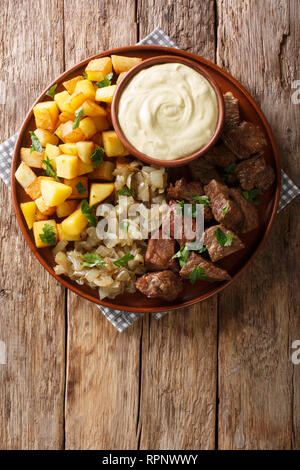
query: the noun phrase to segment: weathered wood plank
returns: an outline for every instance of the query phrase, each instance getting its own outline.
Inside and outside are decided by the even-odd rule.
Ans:
[[[136,427],[138,411],[139,364],[139,357],[141,326],[140,322],[120,335],[103,316],[97,307],[69,292],[68,315],[68,361],[66,407],[66,449],[133,449],[137,447]],[[90,1],[85,2],[65,0],[65,56],[67,67],[69,67],[82,59],[100,51],[137,42],[137,30],[135,22],[135,2],[131,0],[127,2],[119,1]]]
[[[217,297],[216,297],[184,311],[169,314],[159,322],[149,317],[144,317],[143,330],[141,392],[141,400],[139,421],[140,449],[210,449],[215,447],[217,331]],[[155,1],[150,2],[138,1],[138,19],[141,37],[151,32],[155,26],[159,26],[171,36],[181,48],[188,49],[214,61],[215,55],[214,26],[214,2],[181,1],[175,2]]]
[[[299,295],[297,291],[297,227],[297,203],[293,205],[278,216],[270,237],[263,251],[240,280],[220,296],[219,371],[219,447],[223,449],[286,449],[299,446],[299,366],[294,368],[290,359],[292,341],[300,337],[299,321],[296,316],[299,305]],[[299,182],[299,161],[296,152],[299,141],[299,107],[291,103],[291,82],[299,77],[299,63],[296,59],[299,49],[299,1],[250,1],[240,2],[219,0],[217,4],[219,24],[217,33],[218,41],[218,63],[244,84],[260,103],[274,131],[281,153],[283,167]]]
[[[63,443],[64,359],[65,343],[64,289],[42,268],[26,246],[16,221],[10,202],[10,194],[6,186],[0,181],[1,202],[0,223],[1,252],[0,340],[6,344],[7,363],[0,366],[1,399],[0,404],[0,449],[60,449]],[[48,1],[40,0],[36,2],[4,0],[1,4],[0,33],[0,53],[1,79],[5,85],[5,104],[0,104],[0,114],[6,118],[0,121],[0,141],[4,140],[18,130],[31,104],[47,84],[63,71],[62,14],[62,0]]]

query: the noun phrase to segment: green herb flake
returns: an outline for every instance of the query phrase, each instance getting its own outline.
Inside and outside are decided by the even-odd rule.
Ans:
[[[249,201],[250,200],[252,200],[255,206],[260,204],[260,199],[256,197],[261,193],[261,189],[257,188],[255,188],[249,191],[242,191],[242,194],[245,199]]]
[[[75,129],[79,127],[80,120],[83,114],[83,109],[84,108],[80,107],[75,111],[75,115],[76,117],[73,124],[72,128]]]
[[[122,231],[128,233],[129,227],[130,226],[129,222],[123,221],[125,222],[121,222],[120,225],[120,227]]]
[[[99,88],[101,88],[106,87],[111,85],[111,81],[113,77],[113,73],[111,72],[101,81],[95,83],[95,85]]]
[[[57,86],[57,84],[54,84],[46,93],[47,96],[53,99],[55,95]]]
[[[214,232],[219,245],[221,246],[228,247],[232,245],[232,243],[234,236],[233,234],[227,234],[223,232],[219,227],[215,232]]]
[[[227,200],[226,204],[222,211],[223,218],[224,217],[225,217],[229,209],[229,201]]]
[[[90,253],[87,253],[83,254],[83,256],[84,262],[80,262],[83,267],[106,267],[106,265],[103,259],[98,253],[94,252]]]
[[[88,79],[88,74],[86,72],[82,72],[84,73],[82,74],[85,79]]]
[[[60,182],[60,180],[57,175],[54,169],[48,156],[46,156],[46,157],[43,161],[42,159],[42,163],[44,163],[45,167],[45,174],[48,176],[52,177],[58,182]]]
[[[203,245],[198,251],[199,255],[200,254],[204,253],[207,249],[205,245]]]
[[[128,253],[124,255],[124,256],[113,262],[114,265],[118,267],[124,267],[127,263],[129,261],[135,258],[134,257],[131,253]]]
[[[76,187],[77,192],[82,195],[83,194],[86,192],[86,187],[80,182],[78,182],[75,187]]]
[[[86,217],[91,226],[96,227],[97,223],[97,220],[95,216],[92,211],[93,211],[93,207],[90,207],[86,199],[84,199],[81,204],[81,210],[82,214]]]
[[[182,246],[179,251],[175,253],[175,255],[171,258],[173,259],[177,259],[179,260],[179,264],[181,268],[185,265],[189,258],[190,254],[190,250],[185,246]]]
[[[203,268],[199,265],[198,267],[197,265],[189,275],[190,282],[193,284],[199,279],[208,279],[208,277]]]
[[[204,195],[200,196],[192,196],[192,200],[196,202],[196,204],[201,204],[205,206],[209,206],[210,202],[210,200],[208,196]]]
[[[29,131],[31,136],[31,139],[32,143],[30,152],[36,151],[42,153],[43,153],[43,148],[38,138],[34,132],[33,131]]]
[[[39,234],[40,238],[42,242],[48,245],[56,245],[56,234],[52,225],[46,224],[44,224],[43,229],[43,233]]]
[[[118,192],[119,195],[130,196],[134,198],[135,198],[135,191],[133,189],[129,189],[125,184]]]
[[[95,149],[91,155],[91,159],[92,163],[94,169],[98,168],[103,162],[104,154],[104,149],[101,147],[99,147]]]
[[[235,170],[236,166],[236,164],[234,163],[232,163],[223,169],[223,171],[222,178],[224,182],[228,182],[233,174]]]

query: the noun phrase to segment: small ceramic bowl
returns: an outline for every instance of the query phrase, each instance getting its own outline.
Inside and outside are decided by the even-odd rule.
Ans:
[[[130,153],[138,159],[150,164],[167,167],[173,167],[185,165],[188,163],[204,154],[214,145],[218,138],[223,125],[224,115],[224,102],[222,93],[219,87],[208,71],[192,60],[176,56],[158,56],[141,62],[130,70],[124,77],[119,84],[114,95],[111,109],[113,126],[119,138],[124,146]],[[180,63],[194,69],[208,81],[213,88],[216,94],[218,106],[218,119],[215,131],[207,144],[192,154],[175,160],[163,160],[151,157],[137,150],[127,139],[121,128],[118,117],[118,109],[119,101],[124,90],[127,85],[134,76],[142,70],[151,66],[166,63]]]

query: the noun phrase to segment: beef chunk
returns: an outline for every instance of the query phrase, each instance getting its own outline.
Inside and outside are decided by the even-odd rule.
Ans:
[[[231,151],[229,148],[228,148],[223,144],[219,145],[217,145],[208,151],[204,156],[205,160],[209,162],[211,165],[215,165],[224,168],[236,162],[237,158]]]
[[[223,130],[226,130],[231,128],[239,124],[240,120],[239,105],[238,99],[234,97],[232,93],[231,92],[227,92],[224,96],[223,94],[225,108],[224,119]]]
[[[201,182],[203,184],[208,184],[211,179],[215,179],[218,181],[222,181],[221,177],[215,167],[210,163],[203,157],[199,157],[199,158],[191,162],[189,165],[190,172],[193,180],[197,180]]]
[[[204,235],[204,243],[207,248],[210,257],[213,262],[215,262],[231,254],[244,248],[244,244],[243,243],[236,234],[222,225],[216,225],[209,228],[205,230]],[[225,246],[224,243],[220,245],[220,240],[217,236],[220,229],[221,235],[230,236],[226,243],[230,246]]]
[[[209,184],[204,187],[205,194],[209,197],[211,205],[213,215],[218,222],[222,222],[226,227],[231,229],[235,231],[239,231],[243,224],[244,220],[244,216],[239,206],[230,198],[229,189],[226,185],[219,182],[215,180],[211,180]]]
[[[236,166],[235,173],[238,179],[241,186],[244,190],[250,190],[255,188],[259,188],[265,190],[274,182],[275,176],[273,169],[268,165],[267,165],[263,156],[258,155],[251,158],[245,161],[241,162]]]
[[[202,257],[197,254],[193,251],[192,251],[188,260],[179,273],[181,277],[185,278],[189,278],[190,273],[193,271],[195,267],[200,266],[204,270],[206,275],[208,276],[208,280],[217,281],[230,280],[231,278],[229,274],[224,270],[216,266],[212,263],[206,260]]]
[[[175,300],[181,293],[183,289],[183,285],[181,280],[173,271],[165,270],[151,273],[147,273],[138,279],[135,284],[137,289],[148,297],[151,298],[163,298],[164,300],[171,301]]]
[[[159,234],[159,238],[153,238],[149,239],[146,253],[145,257],[146,265],[147,269],[151,271],[158,271],[166,269],[178,270],[178,265],[175,259],[171,259],[175,255],[176,244],[175,240],[171,239],[163,239],[160,230]]]
[[[187,216],[183,217],[180,207],[176,201],[172,200],[169,203],[169,209],[163,219],[162,230],[166,237],[168,233],[168,227],[170,237],[174,239],[182,246],[189,242],[194,241],[196,237],[196,222],[195,218]],[[184,224],[184,218],[187,221]]]
[[[252,155],[256,153],[261,152],[267,144],[265,137],[260,128],[249,122],[243,121],[238,125],[227,130],[222,131],[222,138],[227,147],[240,159],[247,159]]]
[[[230,188],[229,192],[232,199],[238,204],[244,215],[244,220],[241,232],[244,233],[254,230],[258,227],[258,216],[256,208],[252,201],[248,200],[244,198],[240,189],[238,188]]]
[[[167,191],[167,199],[169,200],[173,199],[178,200],[183,199],[191,203],[195,204],[195,201],[191,198],[194,196],[199,196],[204,195],[204,192],[202,183],[196,181],[187,183],[185,179],[181,178],[175,182],[175,186],[171,183]],[[210,207],[204,207],[204,220],[210,220],[213,218],[212,213]]]

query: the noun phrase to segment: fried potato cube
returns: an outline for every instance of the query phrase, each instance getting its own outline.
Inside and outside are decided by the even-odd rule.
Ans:
[[[73,155],[67,155],[61,154],[63,155],[59,155],[56,159],[57,176],[59,177],[71,179],[76,177],[78,173],[77,171],[78,167],[78,157]]]
[[[115,188],[114,183],[92,183],[91,186],[90,191],[89,202],[90,206],[101,202],[107,198],[113,192]]]
[[[59,121],[62,123],[64,123],[70,120],[73,121],[76,119],[75,113],[65,112],[65,111],[59,114]]]
[[[41,213],[38,209],[39,208],[36,208],[35,219],[35,221],[40,221],[49,219],[48,218],[48,216]]]
[[[56,134],[58,138],[64,142],[64,140],[62,134],[62,124],[60,124],[56,129],[54,133],[55,133],[55,136]]]
[[[104,150],[107,156],[110,157],[118,156],[122,156],[125,150],[125,149],[115,131],[104,131],[102,134]]]
[[[127,72],[121,72],[118,77],[116,83],[118,85],[122,79],[123,79]]]
[[[64,179],[64,183],[72,188],[72,192],[70,196],[70,199],[82,199],[87,198],[88,194],[88,178],[84,176],[80,176],[72,179]],[[83,192],[84,188],[86,190]]]
[[[64,104],[62,111],[64,112],[73,113],[81,106],[86,99],[86,96],[81,92],[74,92],[70,97],[68,101]]]
[[[34,132],[40,142],[43,148],[44,147],[45,147],[47,143],[54,144],[52,145],[57,145],[58,141],[58,137],[49,131],[45,129],[41,129],[37,128]]]
[[[80,239],[80,234],[71,236],[72,235],[68,235],[63,231],[62,224],[57,224],[57,228],[58,236],[59,241],[63,240],[66,241],[79,241]],[[77,204],[77,203],[75,200],[74,202]],[[70,201],[68,202],[72,202],[74,201]]]
[[[102,58],[94,59],[89,62],[85,70],[88,80],[95,81],[102,81],[108,74],[112,72],[112,61],[111,57],[104,57]]]
[[[95,101],[110,103],[112,102],[114,93],[117,87],[117,85],[111,85],[106,87],[100,88],[97,89],[95,97]]]
[[[96,145],[97,146],[103,146],[102,133],[98,132],[92,136],[92,140]]]
[[[82,119],[79,124],[79,128],[83,133],[86,139],[88,139],[92,137],[97,131],[97,129],[93,120],[91,117],[87,117],[83,119]],[[80,139],[83,140],[85,139]]]
[[[59,148],[63,154],[72,155],[73,155],[77,156],[78,154],[77,146],[76,143],[65,143],[67,144],[63,144],[59,145]]]
[[[95,146],[94,142],[90,141],[84,141],[82,142],[77,142],[76,144],[78,153],[78,157],[84,162],[88,164],[91,163],[92,163],[90,157],[93,152],[95,148]]]
[[[112,55],[112,63],[114,71],[118,74],[129,71],[130,69],[142,61],[142,59],[141,58],[131,57],[127,57],[115,55]]]
[[[92,172],[94,168],[93,167],[92,163],[86,163],[81,160],[82,159],[78,159],[78,173],[77,171],[78,176],[88,173]]]
[[[85,116],[94,117],[103,116],[103,117],[107,116],[106,110],[94,102],[89,99],[88,99],[83,103],[82,107],[83,109],[83,113]]]
[[[41,180],[41,193],[44,200],[47,206],[50,207],[57,206],[61,204],[71,195],[72,191],[71,187],[59,182],[47,180]]]
[[[25,189],[37,179],[37,177],[33,171],[31,169],[26,163],[22,161],[15,173],[15,177],[21,186]]]
[[[43,230],[44,226],[47,224],[51,226],[54,233],[55,233],[56,239],[57,241],[57,230],[56,221],[52,219],[48,220],[46,220],[35,222],[34,221],[33,228],[33,232],[35,240],[35,243],[37,248],[47,247],[51,246],[46,243],[45,243],[41,240],[40,235],[44,233]]]
[[[61,130],[62,140],[66,143],[73,143],[84,140],[85,139],[85,135],[81,129],[80,127],[73,129],[73,123],[72,121],[68,121],[65,123],[61,124]]]
[[[42,195],[41,190],[41,182],[42,180],[46,180],[55,181],[55,179],[51,177],[43,176],[39,176],[25,189],[26,193],[34,200],[38,199]]]
[[[103,132],[101,131],[107,130],[111,127],[110,123],[107,117],[108,116],[98,116],[92,118],[96,127],[96,130],[99,132]]]
[[[69,216],[76,208],[78,204],[79,203],[75,200],[66,200],[61,204],[56,207],[56,211],[57,217],[61,218]]]
[[[74,212],[65,219],[62,222],[61,226],[64,233],[69,236],[78,236],[85,229],[88,224],[88,220],[87,219],[83,214],[81,210],[81,209],[80,205]]]
[[[88,175],[90,179],[99,179],[109,181],[113,181],[114,177],[113,172],[115,168],[115,164],[109,161],[104,161],[101,165]]]
[[[76,85],[79,81],[84,80],[83,76],[77,76],[73,78],[64,82],[63,81],[63,85],[66,89],[70,95],[74,93]]]
[[[54,101],[56,102],[58,107],[60,111],[63,111],[64,109],[65,104],[69,101],[71,96],[70,95],[68,92],[69,91],[63,91],[59,93],[56,93],[54,97]]]
[[[48,157],[52,166],[56,172],[56,157],[60,155],[62,153],[57,145],[53,145],[49,143],[47,145],[46,143],[45,153],[45,157]],[[46,166],[43,162],[43,168],[46,168]]]
[[[76,85],[75,89],[75,93],[77,93],[81,92],[85,95],[86,99],[89,99],[94,100],[95,96],[95,89],[93,84],[90,80],[84,79],[86,80],[79,81]]]
[[[41,213],[41,214],[49,216],[53,215],[55,211],[55,207],[48,207],[45,202],[42,196],[38,198],[35,201],[36,206]]]
[[[21,202],[20,207],[26,222],[29,229],[32,229],[33,225],[34,221],[35,223],[36,205],[34,201],[29,201],[31,202],[22,203]]]
[[[55,101],[45,101],[47,102],[42,102],[35,105],[33,109],[34,117],[35,117],[36,127],[39,128],[48,130],[52,132],[55,130],[58,119],[59,110],[57,105]]]
[[[20,155],[21,161],[25,162],[29,167],[38,168],[42,168],[42,160],[44,159],[44,155],[42,152],[32,151],[31,153],[31,149],[22,147],[20,150]]]

